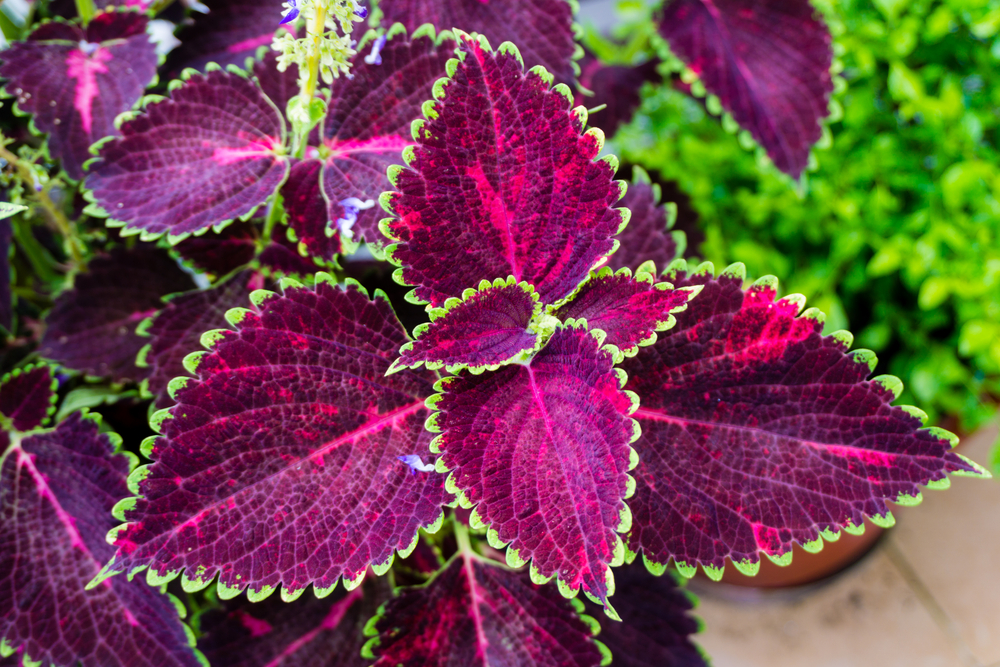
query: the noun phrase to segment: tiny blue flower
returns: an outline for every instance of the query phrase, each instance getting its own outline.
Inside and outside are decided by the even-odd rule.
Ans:
[[[372,65],[381,65],[382,63],[380,52],[386,43],[386,38],[384,34],[376,39],[372,47],[370,54],[364,58],[365,63]]]
[[[283,18],[278,25],[285,25],[297,19],[299,15],[299,10],[297,0],[287,0],[289,1],[284,3],[286,8],[283,14]]]
[[[401,461],[411,468],[411,474],[415,475],[418,470],[422,472],[431,472],[435,470],[435,467],[433,463],[424,464],[419,455],[404,455],[396,457]]]

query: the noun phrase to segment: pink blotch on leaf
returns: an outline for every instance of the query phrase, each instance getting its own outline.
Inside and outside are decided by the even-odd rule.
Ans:
[[[363,152],[400,152],[408,146],[415,145],[411,139],[396,135],[381,135],[365,140],[352,139],[344,141],[330,140],[325,141],[327,147],[331,152],[330,160],[348,154]]]
[[[275,150],[281,143],[275,138],[268,136],[264,139],[251,141],[247,146],[233,147],[215,147],[211,157],[213,161],[221,165],[228,165],[241,160],[263,158],[269,158],[276,159]]]
[[[227,47],[226,51],[230,53],[239,53],[243,51],[248,51],[255,50],[261,46],[270,45],[274,37],[273,33],[269,33],[237,42]]]
[[[255,618],[242,610],[238,610],[236,614],[239,620],[246,629],[250,631],[252,637],[258,637],[269,633],[273,630],[271,624],[264,620]]]
[[[897,459],[897,455],[884,452],[850,447],[826,445],[823,449],[833,455],[839,457],[859,460],[867,465],[871,465],[887,467],[894,465]]]
[[[66,57],[67,72],[68,78],[77,79],[74,98],[74,107],[80,115],[84,132],[89,135],[92,129],[92,102],[99,92],[95,76],[99,73],[106,73],[108,69],[106,64],[112,57],[110,52],[99,46],[89,57],[82,49],[75,49]]]

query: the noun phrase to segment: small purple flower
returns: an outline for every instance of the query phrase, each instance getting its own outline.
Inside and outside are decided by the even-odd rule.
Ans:
[[[89,56],[96,52],[99,47],[100,49],[100,44],[81,40],[78,44],[78,48],[85,54]]]
[[[350,239],[353,237],[352,229],[357,220],[358,215],[361,210],[366,210],[374,206],[374,201],[370,199],[365,201],[359,199],[354,197],[349,197],[339,202],[344,210],[343,217],[337,219],[335,223],[338,230],[345,238]]]
[[[284,25],[290,23],[299,17],[299,10],[297,0],[289,0],[285,4],[287,8],[284,13],[279,25]]]
[[[385,34],[377,38],[372,47],[370,54],[364,58],[365,63],[372,65],[381,65],[382,63],[380,52],[386,43],[386,39]]]
[[[418,470],[422,472],[433,472],[436,466],[432,463],[424,464],[420,456],[416,455],[404,455],[396,457],[401,461],[411,468],[411,474],[415,475]]]
[[[368,9],[362,6],[360,6],[354,10],[355,15],[362,19],[367,18],[368,14]]]

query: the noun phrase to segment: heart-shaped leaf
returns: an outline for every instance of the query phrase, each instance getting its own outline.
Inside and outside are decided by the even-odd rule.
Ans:
[[[172,78],[178,76],[183,69],[188,67],[203,71],[210,62],[224,67],[231,64],[243,67],[247,58],[252,58],[260,47],[271,45],[275,31],[279,28],[283,6],[282,0],[259,0],[249,3],[232,0],[205,0],[209,13],[192,13],[193,21],[176,31],[181,44],[169,54],[164,68]]]
[[[214,226],[218,230],[235,218],[247,219],[283,182],[289,170],[288,159],[283,157],[285,134],[283,117],[252,80],[238,74],[213,70],[204,75],[196,74],[172,90],[170,98],[147,104],[144,111],[120,125],[122,137],[103,144],[87,178],[88,196],[97,204],[87,208],[95,214],[109,215],[108,226],[125,226],[124,233],[140,234],[148,239],[167,233],[172,243]]]
[[[674,325],[675,320],[672,314],[685,309],[689,300],[699,292],[697,288],[675,288],[668,282],[656,283],[652,273],[641,270],[634,277],[627,267],[614,272],[607,266],[592,274],[590,278],[572,298],[569,302],[552,313],[562,321],[585,320],[589,329],[599,329],[607,335],[606,342],[618,348],[617,361],[636,355],[640,347],[655,343],[658,331],[665,331]]]
[[[538,667],[598,667],[607,651],[591,637],[597,622],[579,616],[570,602],[561,598],[553,587],[534,584],[527,572],[515,572],[473,554],[462,553],[456,555],[431,581],[422,586],[402,590],[398,596],[388,601],[370,627],[375,636],[366,647],[366,654],[377,659],[372,667],[426,667],[512,665]]]
[[[263,282],[260,276],[251,271],[244,271],[209,289],[187,292],[171,298],[164,307],[149,320],[139,327],[140,335],[148,335],[153,339],[140,351],[137,363],[142,367],[149,367],[148,377],[142,383],[144,393],[152,396],[156,407],[163,408],[173,404],[167,390],[170,380],[186,373],[182,360],[190,353],[199,351],[201,335],[206,331],[223,328],[228,325],[225,315],[229,310],[247,303],[252,290],[262,287]]]
[[[617,163],[612,157],[594,162],[604,139],[599,129],[580,134],[587,118],[585,110],[570,111],[571,94],[564,84],[550,90],[551,77],[539,67],[525,73],[516,47],[506,43],[494,54],[486,43],[463,36],[461,60],[450,67],[451,77],[434,86],[437,100],[423,107],[428,120],[413,123],[418,145],[404,154],[411,168],[393,167],[389,175],[399,192],[385,195],[382,204],[399,218],[383,221],[383,231],[399,243],[386,249],[387,257],[401,265],[400,281],[416,285],[415,297],[439,307],[448,297],[459,297],[468,286],[511,275],[534,286],[543,303],[552,303],[572,293],[595,265],[616,248],[612,237],[629,217],[627,211],[612,208],[624,192],[624,185],[612,180]]]
[[[0,646],[5,656],[14,649],[20,652],[26,664],[81,665],[85,667],[198,667],[201,663],[192,649],[171,598],[140,582],[128,582],[123,577],[86,591],[84,587],[114,550],[103,539],[115,522],[110,511],[117,500],[129,493],[125,482],[131,462],[126,455],[114,454],[116,435],[100,433],[97,421],[75,412],[52,431],[13,441],[0,458]]]
[[[852,337],[846,331],[822,337],[822,313],[813,308],[798,316],[805,299],[796,294],[776,301],[776,280],[765,277],[743,292],[743,265],[733,265],[716,280],[709,264],[690,272],[680,259],[665,276],[679,286],[703,286],[703,290],[677,318],[677,325],[622,366],[629,374],[628,388],[642,396],[642,407],[635,413],[643,432],[635,447],[641,460],[634,473],[639,488],[630,503],[635,521],[628,539],[630,552],[660,565],[672,557],[689,576],[700,563],[711,576],[720,576],[726,556],[743,572],[756,572],[761,552],[783,563],[790,561],[793,542],[813,551],[822,548],[822,537],[835,540],[841,530],[862,531],[865,516],[883,526],[893,523],[886,501],[912,505],[920,500],[920,484],[936,488],[948,486],[947,473],[978,475],[986,472],[950,449],[957,439],[945,430],[921,428],[924,415],[916,408],[890,406],[903,386],[892,376],[869,377],[877,360],[868,350],[848,351]]]
[[[626,228],[614,237],[621,243],[619,249],[609,258],[608,266],[617,271],[626,267],[634,271],[645,262],[653,262],[656,267],[665,267],[685,251],[687,244],[685,232],[674,229],[679,207],[675,204],[661,205],[661,185],[651,182],[647,173],[639,167],[633,167],[632,181],[620,203],[631,211],[631,218]]]
[[[657,70],[660,61],[655,59],[637,66],[606,65],[588,52],[581,61],[580,85],[594,94],[588,97],[577,92],[576,103],[591,108],[606,105],[604,109],[595,112],[590,119],[591,124],[602,129],[610,139],[621,125],[629,122],[641,103],[640,92],[646,81],[657,83],[663,80]]]
[[[635,563],[617,569],[615,573],[616,586],[615,603],[623,622],[603,622],[599,640],[610,650],[613,665],[617,667],[707,667],[706,659],[698,647],[691,641],[691,636],[699,631],[699,622],[688,614],[694,605],[692,600],[679,585],[672,572],[654,577],[643,565]],[[599,608],[587,601],[586,608],[588,613],[598,616]]]
[[[411,30],[426,23],[449,29],[456,28],[468,33],[474,32],[484,35],[491,43],[513,42],[522,51],[526,67],[541,66],[554,74],[558,82],[572,84],[579,69],[574,61],[583,54],[575,41],[572,4],[564,0],[379,0],[378,5],[384,26],[399,22]]]
[[[197,644],[213,667],[276,667],[280,665],[294,665],[298,667],[365,667],[371,663],[362,657],[361,651],[366,639],[363,632],[366,622],[374,616],[380,605],[391,597],[391,587],[385,578],[377,578],[350,592],[338,592],[326,598],[307,596],[289,603],[275,597],[256,604],[243,598],[224,602],[221,608],[209,611],[199,618],[199,628],[203,634]]]
[[[284,597],[294,597],[312,582],[319,592],[328,592],[342,576],[350,587],[356,584],[370,565],[381,573],[391,563],[395,549],[405,553],[416,544],[418,527],[435,526],[442,518],[441,504],[449,500],[441,474],[412,472],[396,457],[413,454],[429,459],[429,438],[423,427],[433,376],[406,371],[385,378],[386,369],[407,337],[383,294],[371,301],[355,284],[343,290],[320,272],[315,290],[289,285],[282,296],[264,290],[252,293],[255,310],[235,309],[227,317],[237,330],[207,332],[201,341],[213,350],[189,355],[184,365],[200,379],[178,378],[169,385],[176,407],[156,413],[150,421],[167,436],[149,441],[143,448],[156,463],[138,469],[131,479],[132,490],[143,495],[119,506],[117,515],[130,521],[112,536],[118,552],[103,574],[149,568],[148,578],[154,582],[172,578],[186,570],[183,586],[202,589],[218,572],[220,597],[233,597],[249,585],[252,600],[266,597],[281,583]]]
[[[809,0],[783,0],[765,3],[754,0],[674,0],[666,4],[659,19],[659,30],[672,49],[701,80],[707,92],[716,95],[721,105],[765,149],[777,168],[797,178],[806,167],[811,146],[821,137],[820,121],[828,115],[828,100],[833,87],[830,69],[832,60],[831,37],[828,29]]]
[[[390,369],[417,368],[424,363],[430,370],[445,366],[449,373],[456,373],[459,369],[469,367],[474,373],[486,369],[493,370],[517,358],[524,358],[534,350],[537,338],[536,333],[528,329],[533,317],[541,311],[537,295],[528,283],[515,283],[511,276],[507,281],[498,278],[493,284],[483,280],[478,290],[468,289],[463,295],[463,299],[448,299],[444,308],[430,310],[431,322],[420,325],[414,330],[416,340],[403,346],[399,358]]]
[[[475,528],[489,527],[488,538],[494,549],[510,543],[506,559],[514,567],[531,560],[532,580],[543,581],[556,575],[563,594],[574,595],[579,588],[603,603],[614,591],[610,565],[621,565],[625,553],[618,532],[627,531],[632,519],[624,502],[632,483],[627,473],[631,463],[629,442],[637,435],[637,425],[628,417],[638,404],[634,396],[619,389],[625,378],[613,369],[613,351],[601,348],[597,335],[572,326],[560,326],[528,365],[514,364],[480,375],[463,374],[443,379],[439,384],[443,393],[428,401],[440,411],[428,421],[428,429],[441,432],[431,447],[442,454],[437,463],[439,471],[450,470],[447,489],[457,494],[462,507],[477,507],[469,522]]]
[[[67,368],[98,377],[109,377],[116,382],[141,380],[147,372],[135,366],[136,356],[147,341],[136,333],[137,325],[162,307],[161,296],[194,289],[194,282],[170,258],[167,253],[152,246],[143,244],[131,249],[118,248],[91,261],[86,272],[76,276],[74,287],[59,295],[45,319],[46,327],[40,346],[41,354]]]
[[[433,82],[446,75],[445,64],[454,55],[455,41],[449,32],[436,35],[432,26],[421,26],[410,38],[397,26],[388,31],[382,40],[371,31],[362,39],[352,66],[352,78],[341,77],[333,83],[324,128],[325,144],[329,154],[324,163],[322,178],[324,193],[329,204],[328,219],[344,241],[364,239],[371,243],[381,244],[384,239],[378,228],[379,213],[375,204],[382,193],[392,187],[385,173],[389,165],[402,165],[402,150],[415,142],[410,133],[411,122],[420,116],[420,103],[431,97]]]
[[[52,157],[59,159],[70,178],[77,180],[84,176],[83,164],[92,157],[88,151],[91,144],[107,136],[119,134],[113,123],[117,115],[130,109],[155,77],[158,59],[153,45],[146,34],[147,18],[136,12],[110,11],[97,14],[86,28],[60,21],[44,23],[34,30],[24,42],[16,42],[0,54],[0,78],[10,79],[3,90],[15,97],[18,111],[32,114],[34,127],[49,134],[48,149]]]
[[[41,427],[55,411],[57,381],[52,375],[50,367],[42,365],[16,369],[0,378],[0,412],[15,431],[26,432]]]

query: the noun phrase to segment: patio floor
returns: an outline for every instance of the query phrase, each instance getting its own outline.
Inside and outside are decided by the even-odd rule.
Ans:
[[[1000,667],[1000,481],[953,477],[950,490],[923,492],[924,502],[916,508],[893,508],[897,522],[863,560],[823,584],[763,592],[695,579],[689,587],[701,599],[696,613],[706,626],[696,639],[718,667]],[[998,435],[995,424],[964,440],[959,451],[984,466],[988,463],[990,450]]]

